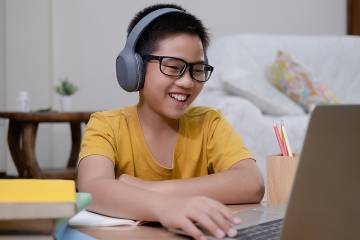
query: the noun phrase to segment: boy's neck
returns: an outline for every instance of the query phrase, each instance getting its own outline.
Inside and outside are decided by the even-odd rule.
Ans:
[[[148,107],[143,104],[138,104],[137,107],[138,116],[140,121],[143,126],[145,125],[148,128],[152,129],[153,131],[160,132],[168,131],[169,130],[178,131],[179,125],[179,120],[177,119],[171,119],[161,115],[155,112]]]

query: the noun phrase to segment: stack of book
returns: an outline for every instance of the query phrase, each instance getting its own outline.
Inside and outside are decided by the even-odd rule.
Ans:
[[[70,180],[19,179],[2,179],[0,182],[0,239],[61,239],[67,227],[67,220],[74,215],[80,210],[84,208],[91,202],[91,198],[90,194],[82,193],[76,193],[75,185],[74,181]]]

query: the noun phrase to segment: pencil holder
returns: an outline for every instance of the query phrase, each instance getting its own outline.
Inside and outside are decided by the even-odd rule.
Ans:
[[[277,155],[271,155],[266,158],[267,166],[267,201],[272,204],[285,203],[288,201],[295,174],[299,156],[295,153],[293,157]]]

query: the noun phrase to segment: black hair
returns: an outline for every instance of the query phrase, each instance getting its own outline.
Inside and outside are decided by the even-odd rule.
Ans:
[[[200,39],[202,43],[205,53],[209,44],[209,35],[206,28],[205,28],[200,20],[193,15],[186,12],[186,10],[179,6],[174,4],[157,4],[148,7],[137,13],[130,23],[127,31],[128,35],[137,23],[144,17],[150,13],[158,9],[165,8],[173,8],[181,10],[185,12],[185,14],[182,12],[173,12],[165,14],[159,17],[150,23],[143,32],[140,37],[138,41],[136,46],[135,51],[141,55],[149,54],[156,50],[158,46],[158,42],[168,36],[168,35],[180,33],[187,33],[193,35],[197,35]]]

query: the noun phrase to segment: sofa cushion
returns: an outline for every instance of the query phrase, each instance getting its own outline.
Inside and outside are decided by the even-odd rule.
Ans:
[[[314,78],[310,71],[297,61],[295,60],[286,52],[279,50],[275,61],[268,68],[267,74],[269,81],[273,83],[276,88],[304,108],[305,112],[310,112],[317,104],[331,104],[338,103],[338,101],[334,95],[326,85]]]
[[[300,107],[287,97],[279,91],[273,86],[263,78],[257,77],[254,71],[250,71],[240,68],[233,68],[232,70],[226,71],[221,74],[221,80],[223,83],[223,87],[225,91],[232,95],[241,97],[247,99],[260,109],[264,113],[271,115],[277,116],[290,115],[300,115],[305,113]]]

